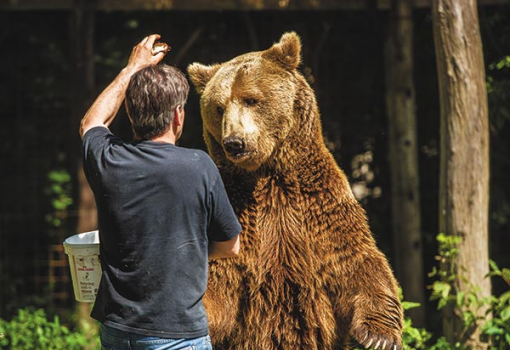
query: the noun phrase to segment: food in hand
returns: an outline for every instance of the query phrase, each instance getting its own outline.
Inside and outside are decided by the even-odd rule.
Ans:
[[[155,43],[153,46],[152,51],[152,55],[156,55],[161,52],[166,53],[170,51],[171,49],[171,48],[168,44],[164,43]]]

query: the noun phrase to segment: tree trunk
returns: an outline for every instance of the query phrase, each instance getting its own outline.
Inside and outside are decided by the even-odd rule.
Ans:
[[[80,233],[97,229],[97,214],[93,195],[84,175],[82,164],[81,143],[78,132],[79,123],[92,101],[94,90],[94,77],[93,52],[94,42],[93,38],[94,28],[94,1],[88,0],[76,0],[74,9],[70,13],[70,39],[71,56],[73,64],[72,69],[71,118],[71,128],[70,133],[73,137],[71,157],[76,161],[73,166],[76,170],[75,183],[77,187],[76,194],[78,198],[77,233]],[[77,309],[80,326],[87,330],[91,329],[95,324],[90,317],[90,303],[78,303]]]
[[[418,155],[413,70],[413,10],[411,2],[407,0],[393,0],[386,49],[386,90],[387,110],[389,129],[389,159],[391,171],[393,235],[394,239],[396,274],[402,288],[405,299],[409,301],[418,302],[423,305],[425,301],[423,267],[419,186]],[[409,314],[416,326],[423,327],[425,323],[425,307],[410,309]]]
[[[484,65],[476,2],[475,0],[434,0],[432,10],[441,110],[440,189],[440,229],[443,233],[460,237],[459,253],[453,264],[456,275],[465,276],[465,280],[458,278],[458,288],[462,291],[468,291],[472,285],[480,288],[479,297],[488,297],[491,292],[491,282],[485,275],[489,272],[488,251],[488,207],[489,185],[489,142],[488,107]],[[443,318],[443,326],[444,334],[451,343],[458,341],[475,349],[483,348],[484,344],[479,340],[479,328],[463,333],[462,321],[459,317],[460,311],[454,305],[444,309]]]

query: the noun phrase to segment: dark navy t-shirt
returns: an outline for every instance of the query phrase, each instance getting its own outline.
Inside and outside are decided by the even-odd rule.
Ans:
[[[86,132],[83,139],[84,151],[84,167],[87,178],[94,193],[97,207],[100,239],[100,256],[103,273],[96,301],[92,311],[92,317],[107,325],[124,331],[166,338],[193,338],[208,335],[207,317],[201,300],[206,289],[208,261],[208,240],[221,241],[230,240],[240,233],[241,228],[228,199],[219,172],[210,157],[203,151],[179,147],[172,144],[149,141],[127,143],[116,137],[105,127],[95,127]]]

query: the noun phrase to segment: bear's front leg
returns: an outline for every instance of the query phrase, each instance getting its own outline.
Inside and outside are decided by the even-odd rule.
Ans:
[[[403,310],[399,298],[398,285],[386,257],[375,247],[375,243],[368,234],[359,232],[358,238],[365,236],[363,253],[352,257],[349,265],[353,268],[347,274],[348,285],[344,286],[350,291],[351,309],[350,335],[356,339],[359,343],[367,348],[387,350],[402,350]],[[351,242],[355,247],[355,242]]]
[[[359,204],[353,200],[343,202],[335,208],[336,216],[329,216],[342,219],[332,220],[330,226],[336,229],[337,234],[333,234],[329,237],[330,241],[329,253],[322,256],[331,256],[329,266],[337,266],[337,269],[325,268],[325,271],[332,271],[332,282],[341,292],[337,300],[336,313],[340,319],[347,323],[350,335],[360,344],[367,348],[387,350],[402,350],[403,311],[399,298],[398,285],[391,268],[385,256],[377,247],[367,222],[365,214]],[[335,279],[334,271],[338,271]]]

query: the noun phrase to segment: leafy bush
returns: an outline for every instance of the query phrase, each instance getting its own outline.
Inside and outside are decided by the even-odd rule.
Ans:
[[[0,349],[19,350],[73,350],[94,349],[98,349],[98,343],[97,336],[92,339],[87,339],[84,333],[76,332],[72,332],[65,326],[61,324],[58,316],[54,316],[53,320],[48,319],[44,310],[40,309],[33,311],[29,309],[20,309],[17,316],[9,321],[0,319]]]
[[[458,290],[455,282],[464,277],[455,274],[453,269],[444,270],[434,268],[429,277],[439,277],[430,287],[432,291],[431,300],[438,300],[438,310],[453,302],[461,312],[466,330],[476,327],[480,329],[482,339],[489,344],[487,350],[501,350],[510,349],[510,290],[497,297],[479,298],[477,286],[473,286],[467,291]],[[435,337],[427,330],[414,328],[410,319],[405,318],[403,333],[404,350],[470,350],[463,344],[459,343],[451,344],[443,337],[436,338],[434,344],[428,344]],[[445,266],[452,266],[451,262],[458,253],[457,245],[461,242],[458,237],[441,234],[437,238],[439,245],[439,253],[438,260]],[[510,284],[510,269],[500,269],[494,261],[490,261],[491,271],[487,277],[499,276]],[[404,309],[416,307],[420,304],[403,302]],[[485,310],[485,314],[480,316],[477,310]]]

